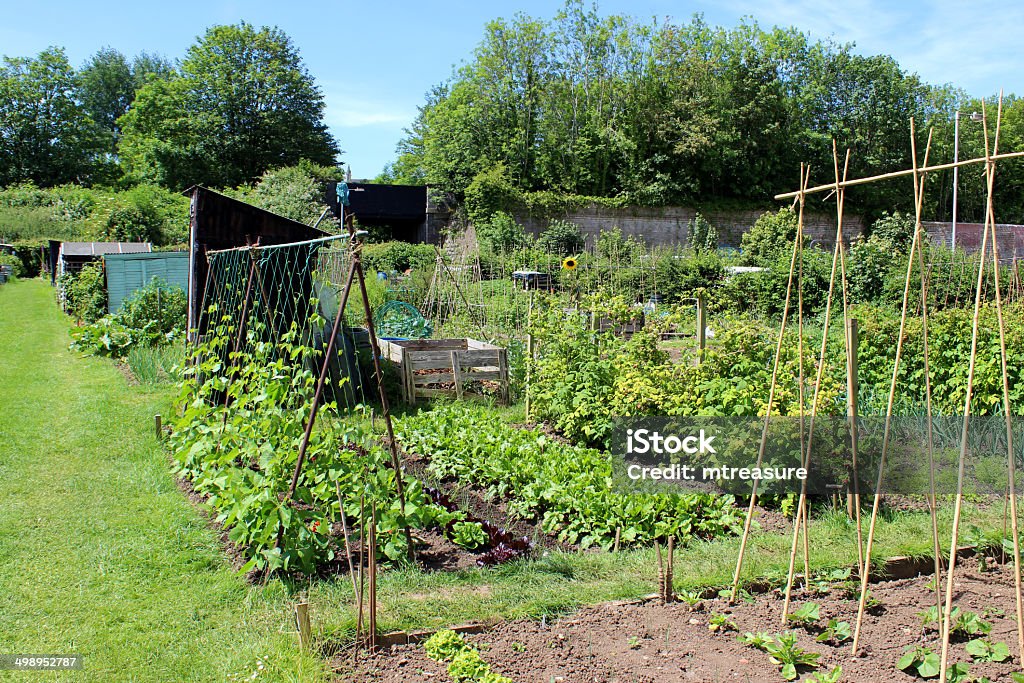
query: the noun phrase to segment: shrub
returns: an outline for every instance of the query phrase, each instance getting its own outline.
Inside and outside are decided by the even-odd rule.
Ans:
[[[231,193],[235,196],[256,206],[305,224],[312,225],[326,209],[324,183],[333,174],[337,174],[337,170],[316,166],[307,162],[298,165],[280,168],[265,172],[255,186],[240,188]]]
[[[581,234],[579,226],[571,222],[559,219],[555,219],[549,222],[548,228],[542,232],[537,241],[537,246],[548,253],[566,256],[577,254],[583,250],[585,245],[585,240]]]
[[[127,191],[119,193],[108,200],[106,209],[94,211],[90,220],[94,224],[96,234],[102,239],[113,241],[146,241],[159,245],[180,243],[187,240],[188,198],[154,185],[139,185]]]
[[[4,253],[0,253],[0,266],[12,266],[12,276],[16,278],[23,276],[23,266],[20,258]]]
[[[476,174],[466,188],[464,204],[467,217],[474,223],[478,225],[490,221],[493,215],[500,211],[508,211],[514,208],[519,201],[521,192],[515,187],[504,164],[498,163],[490,168]]]
[[[853,301],[866,303],[879,301],[884,289],[887,275],[894,263],[891,247],[882,240],[874,237],[866,239],[861,237],[851,245],[847,269],[847,277],[850,295]]]
[[[364,268],[367,273],[384,272],[404,272],[410,268],[417,269],[433,269],[436,262],[436,251],[433,245],[425,244],[414,244],[398,241],[390,241],[378,244],[367,244],[363,249],[363,260]]]
[[[102,318],[106,311],[107,300],[106,296],[105,275],[102,262],[87,263],[77,274],[66,274],[62,276],[59,285],[64,297],[66,311],[79,321],[87,323],[92,323]]]
[[[148,285],[138,290],[122,304],[121,310],[115,314],[102,317],[90,325],[72,330],[72,349],[89,354],[119,358],[128,354],[132,349],[142,346],[153,346],[172,341],[180,337],[184,329],[187,301],[184,291],[179,288],[168,287],[163,281],[156,279]]]
[[[893,250],[901,254],[906,254],[909,250],[912,241],[916,226],[914,217],[896,211],[891,214],[887,212],[874,222],[870,231],[870,236],[889,246]]]
[[[522,226],[517,223],[513,216],[503,211],[498,211],[492,215],[489,220],[479,223],[476,227],[477,236],[484,248],[490,251],[500,254],[507,254],[525,247],[529,244],[529,238]]]
[[[669,302],[676,302],[696,296],[698,290],[714,290],[722,284],[725,278],[725,266],[716,251],[701,251],[685,250],[681,252],[668,252],[659,257],[656,263],[655,270],[659,293],[663,294]]]
[[[791,208],[783,208],[775,213],[766,212],[759,217],[752,228],[741,236],[742,257],[746,265],[755,266],[766,266],[778,259],[780,254],[791,250],[797,232],[798,220],[797,216]]]
[[[697,213],[694,219],[688,222],[688,230],[690,237],[690,246],[696,252],[707,252],[716,250],[718,245],[718,233],[717,228],[713,225],[701,214]]]

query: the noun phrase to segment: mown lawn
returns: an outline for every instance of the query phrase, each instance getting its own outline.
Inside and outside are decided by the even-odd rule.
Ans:
[[[79,357],[68,351],[68,322],[55,305],[52,288],[35,279],[0,286],[0,653],[75,653],[84,656],[84,670],[55,674],[0,672],[0,678],[15,680],[217,681],[250,678],[261,660],[266,663],[257,680],[312,681],[325,679],[322,661],[298,653],[287,590],[276,581],[263,588],[249,586],[232,570],[204,518],[178,490],[168,469],[168,460],[153,434],[153,414],[169,412],[171,386],[131,387],[109,360]]]

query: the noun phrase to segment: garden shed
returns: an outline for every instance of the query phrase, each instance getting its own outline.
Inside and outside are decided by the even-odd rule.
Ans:
[[[57,258],[57,276],[68,274],[76,274],[87,264],[99,260],[108,254],[147,253],[152,252],[152,246],[149,242],[138,243],[116,242],[61,242]]]
[[[155,279],[159,279],[171,286],[186,290],[188,285],[188,251],[175,251],[173,252],[131,253],[108,254],[104,255],[107,289],[108,313],[115,313],[119,310],[123,301]]]

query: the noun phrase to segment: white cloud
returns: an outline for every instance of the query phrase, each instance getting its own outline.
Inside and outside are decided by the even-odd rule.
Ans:
[[[410,124],[415,116],[415,108],[362,96],[357,92],[351,92],[342,87],[336,87],[329,89],[325,88],[325,99],[326,105],[325,120],[329,127],[352,128],[372,126],[381,126],[402,127]]]
[[[935,0],[893,3],[882,0],[848,0],[842,3],[813,0],[725,0],[707,8],[710,17],[723,10],[736,16],[752,16],[763,26],[794,26],[818,39],[833,38],[837,43],[855,42],[858,53],[892,55],[905,70],[918,73],[924,81],[935,84],[953,83],[975,96],[995,94],[1001,86],[1009,92],[1020,89],[1017,83],[1019,72],[1024,65],[1015,46],[1019,40],[1020,25],[1024,25],[1024,4],[993,0]]]

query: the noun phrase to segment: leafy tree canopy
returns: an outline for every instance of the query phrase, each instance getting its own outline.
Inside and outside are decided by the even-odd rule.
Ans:
[[[258,30],[245,22],[235,25],[212,27],[188,52],[181,64],[179,77],[166,81],[152,80],[140,89],[134,105],[120,122],[125,132],[120,154],[133,174],[179,189],[195,183],[230,187],[253,181],[270,168],[298,163],[303,158],[322,165],[333,165],[339,149],[323,121],[324,99],[291,41],[280,29],[264,27]]]
[[[4,58],[0,71],[0,186],[28,180],[46,186],[68,182],[87,180],[102,143],[95,126],[85,107],[77,101],[78,80],[62,48],[50,47],[33,58]]]

